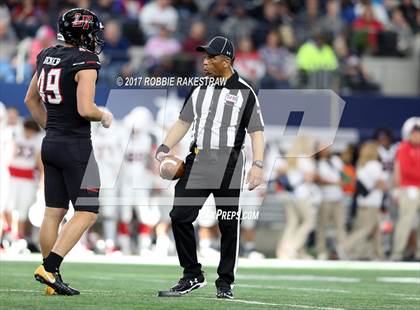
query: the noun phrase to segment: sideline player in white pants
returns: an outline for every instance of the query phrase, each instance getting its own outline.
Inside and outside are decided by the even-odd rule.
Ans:
[[[112,253],[115,249],[117,234],[118,206],[118,175],[123,158],[121,141],[120,136],[120,128],[118,122],[114,121],[112,132],[100,126],[93,130],[92,141],[93,147],[98,164],[101,181],[101,190],[99,196],[99,202],[101,206],[101,213],[105,246],[105,254]]]
[[[7,194],[8,192],[10,175],[8,169],[9,164],[12,156],[12,152],[13,136],[12,131],[7,125],[7,111],[3,103],[0,102],[0,166],[0,238],[2,238],[5,233],[10,232],[11,228],[6,221],[4,212],[7,200]],[[2,246],[0,243],[0,250]]]
[[[8,195],[5,212],[6,219],[12,220],[12,240],[16,241],[25,237],[26,226],[28,217],[28,213],[30,206],[36,201],[36,192],[39,184],[41,171],[43,170],[40,155],[41,140],[40,129],[36,122],[31,119],[26,119],[23,125],[24,129],[17,133],[13,146],[13,154],[11,162],[9,166],[10,180]]]
[[[147,128],[154,128],[153,117],[150,111],[144,107],[137,107],[130,112],[124,119],[124,125],[131,133],[125,152],[121,174],[121,195],[120,199],[121,207],[120,221],[118,229],[119,235],[119,242],[123,253],[127,254],[131,253],[130,224],[133,218],[133,212],[135,212],[140,223],[137,228],[138,238],[138,251],[141,255],[150,251],[152,242],[151,235],[155,226],[159,219],[159,212],[158,207],[150,205],[150,194],[153,187],[153,173],[151,169],[151,164],[153,161],[153,152],[155,148],[155,138]]]

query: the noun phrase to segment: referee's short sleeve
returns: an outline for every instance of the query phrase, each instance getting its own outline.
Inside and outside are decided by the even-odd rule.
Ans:
[[[254,92],[250,91],[248,98],[246,107],[245,111],[247,119],[249,119],[249,121],[247,127],[247,131],[248,133],[252,133],[258,131],[264,131],[264,123],[262,115],[261,109],[258,98]]]
[[[196,88],[192,88],[192,89],[186,98],[179,116],[179,119],[186,122],[191,123],[193,122],[194,118],[193,104],[192,99],[192,95],[195,89]]]

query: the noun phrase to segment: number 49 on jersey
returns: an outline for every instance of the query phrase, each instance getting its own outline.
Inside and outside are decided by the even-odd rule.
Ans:
[[[49,70],[47,74],[45,68],[43,68],[38,79],[37,84],[39,93],[42,99],[45,103],[54,104],[60,104],[62,101],[62,97],[60,91],[60,82],[61,68],[53,68]]]

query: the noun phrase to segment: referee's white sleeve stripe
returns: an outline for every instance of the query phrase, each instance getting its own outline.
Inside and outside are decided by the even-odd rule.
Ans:
[[[211,148],[216,148],[217,150],[220,146],[219,145],[220,135],[219,131],[221,126],[225,104],[224,103],[226,95],[228,94],[230,90],[226,88],[223,88],[219,96],[216,111],[211,130]]]
[[[193,92],[191,96],[192,105],[193,109],[194,116],[194,120],[191,133],[191,138],[194,139],[196,132],[196,125],[198,121],[197,104],[197,100],[200,89],[200,87],[197,87]]]
[[[251,86],[244,80],[243,80],[240,76],[238,80],[243,84],[249,88],[255,97],[255,101],[258,108],[260,108],[260,105],[259,100],[255,92]],[[260,111],[259,115],[262,126],[264,126],[264,122],[262,117],[262,113]]]
[[[239,120],[239,113],[242,107],[243,103],[243,98],[242,93],[243,92],[239,91],[237,97],[237,101],[234,107],[233,108],[229,127],[228,128],[228,134],[227,132],[228,137],[227,142],[227,146],[233,146],[235,140],[236,130]]]

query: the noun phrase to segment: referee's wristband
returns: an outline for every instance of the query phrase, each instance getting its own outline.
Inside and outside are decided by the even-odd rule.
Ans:
[[[170,148],[166,145],[165,144],[161,144],[157,149],[155,154],[155,158],[158,159],[157,156],[160,152],[162,152],[166,154],[170,152]]]

